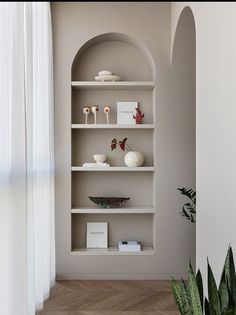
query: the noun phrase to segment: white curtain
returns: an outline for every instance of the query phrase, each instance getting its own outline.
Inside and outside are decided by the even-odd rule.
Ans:
[[[44,300],[49,296],[50,288],[54,284],[55,274],[54,199],[53,112],[52,55],[52,42],[50,8],[49,2],[0,2],[0,149],[0,248],[1,252],[0,263],[0,315],[34,315],[36,309],[42,308]]]

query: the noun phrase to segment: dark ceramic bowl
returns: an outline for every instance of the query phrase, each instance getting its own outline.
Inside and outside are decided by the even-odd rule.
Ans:
[[[97,205],[102,208],[119,208],[124,207],[126,203],[130,198],[122,197],[95,197],[89,196],[89,199]]]

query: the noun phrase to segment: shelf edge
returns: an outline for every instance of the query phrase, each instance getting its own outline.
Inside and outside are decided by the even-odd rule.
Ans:
[[[95,209],[87,208],[89,209],[83,208],[72,208],[71,210],[71,214],[125,214],[155,214],[156,212],[157,211],[153,208],[139,208],[132,207],[128,208],[109,208],[105,209],[101,208],[93,208]]]
[[[154,247],[144,246],[144,250],[141,250],[141,252],[122,252],[117,249],[119,248],[111,247],[107,249],[92,249],[80,248],[80,250],[72,249],[71,254],[71,255],[76,256],[122,256],[146,256],[155,255]]]

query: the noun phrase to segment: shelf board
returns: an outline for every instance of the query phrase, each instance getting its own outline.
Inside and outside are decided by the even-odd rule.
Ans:
[[[155,129],[155,124],[141,124],[127,125],[109,124],[72,124],[71,127],[73,129],[151,129],[151,130]]]
[[[113,90],[117,89],[122,90],[127,90],[131,89],[136,90],[152,90],[154,87],[154,81],[128,81],[108,82],[87,81],[73,81],[72,80],[71,85],[73,89],[96,89]]]
[[[74,214],[153,214],[157,211],[152,207],[124,207],[122,208],[79,208],[75,208],[71,209],[71,213]]]
[[[75,171],[95,171],[103,171],[107,172],[118,171],[123,171],[130,172],[128,171],[143,172],[153,172],[155,171],[155,167],[146,167],[148,166],[140,167],[103,167],[86,167],[78,166],[74,166],[70,168],[72,169],[70,170]]]
[[[134,256],[141,255],[155,255],[153,247],[149,246],[143,246],[141,252],[120,252],[117,247],[110,247],[106,249],[88,249],[83,247],[79,248],[73,248],[71,252],[72,255],[114,255],[127,256],[136,255]]]

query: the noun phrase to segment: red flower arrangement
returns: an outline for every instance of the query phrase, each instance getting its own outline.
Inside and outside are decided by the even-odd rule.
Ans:
[[[119,145],[121,149],[121,150],[125,151],[125,150],[129,151],[133,151],[131,147],[126,143],[128,142],[126,142],[128,138],[124,138],[123,140],[118,140],[115,138],[114,137],[111,143],[111,149],[112,151],[117,148],[117,145]]]

